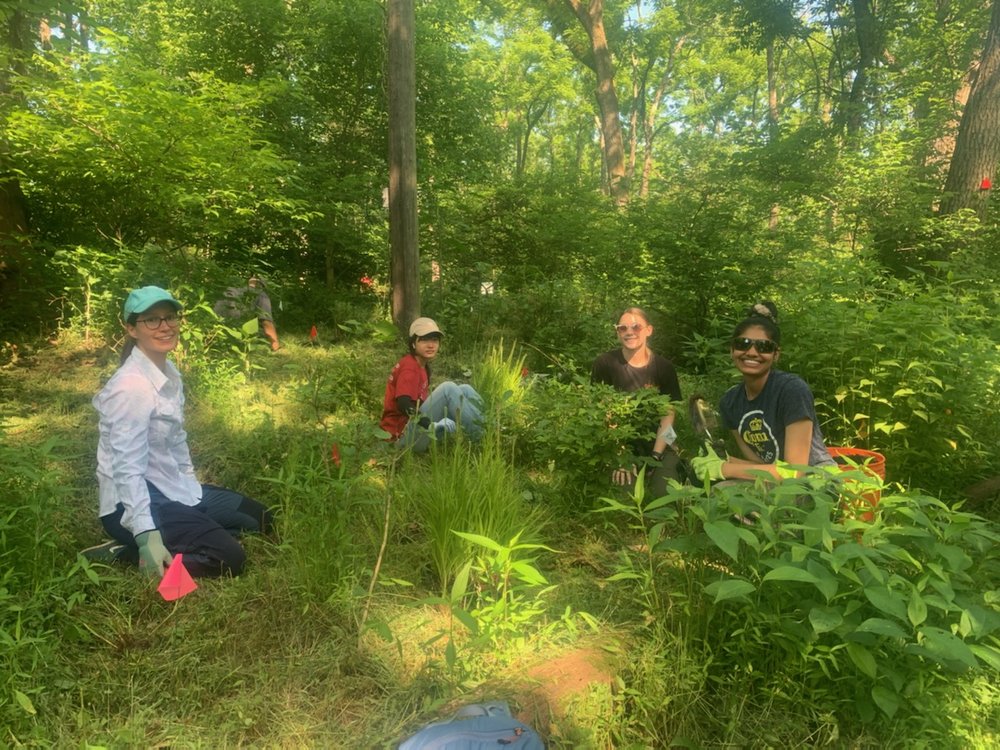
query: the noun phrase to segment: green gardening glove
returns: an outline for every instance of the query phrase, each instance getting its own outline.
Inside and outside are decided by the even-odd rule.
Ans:
[[[723,466],[725,459],[718,456],[714,450],[709,446],[707,449],[707,455],[694,457],[690,462],[691,467],[698,479],[703,482],[708,481],[716,481],[724,479],[723,470]]]
[[[775,462],[777,474],[783,479],[798,477],[799,472],[786,462],[779,460]]]
[[[139,570],[149,577],[162,577],[165,569],[171,563],[172,558],[163,543],[160,531],[154,529],[140,534],[135,537],[139,550]]]

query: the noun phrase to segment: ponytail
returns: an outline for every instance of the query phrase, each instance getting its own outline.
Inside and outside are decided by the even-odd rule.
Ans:
[[[734,338],[741,336],[749,328],[753,326],[763,327],[771,340],[780,345],[781,334],[778,324],[778,311],[776,306],[771,300],[764,300],[754,304],[747,309],[744,320],[739,323],[734,330]]]
[[[134,338],[126,332],[126,340],[120,355],[119,365],[123,364],[128,359],[136,345],[136,339]],[[137,325],[138,315],[134,313],[129,315],[126,321],[127,325],[133,326]]]

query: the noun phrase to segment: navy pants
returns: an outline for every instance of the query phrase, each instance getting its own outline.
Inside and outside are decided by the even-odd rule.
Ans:
[[[170,500],[152,484],[147,481],[151,503],[150,509],[156,527],[161,533],[164,545],[171,554],[183,553],[185,567],[192,576],[240,575],[246,562],[246,554],[236,538],[244,532],[269,532],[273,521],[272,512],[260,503],[235,491],[212,485],[202,485],[202,498],[198,505],[188,506]],[[125,509],[118,503],[117,510],[101,519],[105,529],[111,537],[129,548],[123,557],[138,563],[138,547],[131,532],[119,523]]]

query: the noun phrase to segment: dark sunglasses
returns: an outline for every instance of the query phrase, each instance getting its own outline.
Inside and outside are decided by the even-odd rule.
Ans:
[[[630,325],[618,324],[614,326],[616,331],[620,334],[626,333],[629,330],[636,332],[640,331],[646,325],[637,323],[634,323]]]
[[[769,354],[774,352],[778,349],[778,345],[773,341],[766,339],[757,339],[745,337],[737,337],[733,339],[731,346],[733,350],[742,352],[747,351],[753,346],[759,354]]]

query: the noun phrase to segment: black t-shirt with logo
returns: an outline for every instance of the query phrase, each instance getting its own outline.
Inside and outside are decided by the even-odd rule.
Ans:
[[[809,466],[828,465],[834,463],[826,448],[816,414],[813,395],[807,384],[797,375],[773,369],[769,374],[762,392],[753,400],[748,399],[743,383],[734,386],[725,393],[719,406],[724,428],[735,431],[759,457],[762,463],[773,463],[779,460],[786,460],[785,441],[786,426],[807,418],[813,423],[812,438],[809,455]]]

